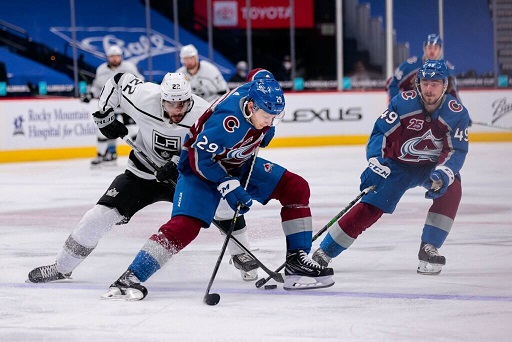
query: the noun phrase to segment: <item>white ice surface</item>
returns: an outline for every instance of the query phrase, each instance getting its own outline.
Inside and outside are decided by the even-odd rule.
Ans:
[[[53,263],[56,254],[75,225],[106,189],[114,177],[125,169],[126,158],[121,159],[117,168],[91,170],[87,159],[51,162],[0,164],[0,341],[315,341],[510,341],[512,334],[512,246],[511,161],[512,143],[472,143],[463,173],[463,198],[453,229],[441,251],[448,262],[439,276],[421,276],[416,273],[417,257],[421,231],[430,201],[423,198],[423,189],[414,189],[406,193],[394,214],[385,216],[360,236],[354,245],[333,261],[336,284],[331,288],[312,291],[263,290],[241,280],[238,271],[224,259],[211,290],[222,297],[218,306],[208,306],[201,302],[224,239],[215,228],[203,230],[196,240],[145,283],[149,291],[148,298],[139,302],[112,302],[99,299],[111,283],[125,270],[147,238],[170,218],[171,204],[160,203],[142,210],[126,225],[117,227],[102,240],[96,250],[74,271],[72,281],[40,285],[24,283],[29,271],[35,267]],[[358,194],[359,175],[365,166],[364,146],[262,150],[260,155],[284,166],[306,178],[311,186],[311,204],[315,233],[328,222]],[[285,244],[279,218],[279,204],[274,201],[265,206],[255,205],[246,217],[255,254],[270,268],[276,268],[284,262]],[[318,247],[321,238],[312,245]]]

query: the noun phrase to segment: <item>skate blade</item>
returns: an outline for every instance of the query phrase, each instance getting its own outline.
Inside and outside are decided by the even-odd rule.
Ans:
[[[312,277],[292,275],[293,276],[286,276],[286,278],[283,287],[284,290],[292,291],[299,290],[305,290],[325,288],[333,286],[335,282],[330,275],[321,277]]]
[[[25,281],[25,283],[32,284],[39,284],[56,283],[65,283],[69,282],[73,280],[74,279],[70,277],[68,278],[60,279],[49,281],[45,281],[35,282],[31,281],[28,277]]]
[[[242,280],[247,282],[254,281],[258,279],[258,274],[256,269],[253,270],[249,271],[246,271],[248,272],[241,270],[240,271],[242,279]]]
[[[100,297],[101,300],[122,301],[138,301],[144,299],[144,296],[142,292],[138,290],[134,289],[127,289],[124,294],[117,288],[112,288]]]
[[[417,271],[418,274],[427,275],[439,275],[443,266],[442,264],[435,264],[429,263],[425,261],[420,261],[418,266]]]

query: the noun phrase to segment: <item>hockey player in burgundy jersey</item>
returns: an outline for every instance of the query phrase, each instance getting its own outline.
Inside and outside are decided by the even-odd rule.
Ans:
[[[332,227],[313,256],[314,260],[325,266],[335,257],[351,246],[358,236],[377,221],[383,213],[393,213],[399,201],[407,190],[419,186],[426,187],[427,191],[425,197],[433,200],[424,225],[418,257],[420,261],[417,272],[421,274],[439,274],[446,258],[438,254],[438,249],[442,246],[452,227],[462,195],[460,170],[463,166],[468,149],[468,126],[470,121],[468,112],[454,97],[447,93],[451,85],[449,81],[449,72],[443,60],[427,60],[416,75],[416,90],[406,91],[393,98],[387,109],[376,122],[367,145],[367,154],[368,166],[361,175],[361,189],[374,185],[375,189],[367,195]]]
[[[146,281],[172,257],[195,239],[202,227],[209,227],[220,199],[224,198],[233,210],[240,206],[240,213],[248,212],[254,200],[264,204],[273,199],[280,201],[282,227],[286,237],[287,250],[284,288],[290,290],[326,287],[334,284],[332,268],[322,267],[308,257],[312,243],[312,220],[309,205],[310,190],[307,181],[279,165],[255,156],[257,149],[268,145],[274,133],[274,125],[284,113],[285,101],[282,89],[274,79],[265,78],[254,80],[235,89],[215,103],[193,126],[180,158],[179,169],[180,173],[176,189],[171,220],[160,227],[158,233],[152,235],[139,252],[129,267],[101,298],[107,299],[140,300],[147,296],[147,289],[139,283]],[[251,173],[250,171],[253,158],[257,158]]]
[[[417,72],[422,66],[426,60],[438,60],[442,59],[442,39],[436,34],[429,34],[423,44],[423,50],[424,54],[421,59],[415,56],[409,58],[398,66],[394,72],[394,75],[387,81],[386,88],[388,92],[390,100],[401,91],[414,90],[414,85]],[[459,98],[455,74],[454,67],[450,62],[445,61],[451,78],[452,87],[448,92],[454,97]]]
[[[86,213],[65,242],[57,256],[54,264],[35,268],[29,274],[29,282],[42,283],[67,279],[80,263],[84,261],[96,247],[99,241],[113,226],[127,223],[133,215],[148,205],[160,201],[172,202],[175,187],[166,180],[176,181],[178,176],[177,164],[183,143],[190,128],[196,121],[210,106],[206,101],[192,93],[190,83],[182,73],[167,73],[160,85],[149,82],[144,82],[132,74],[119,73],[107,81],[100,96],[99,103],[100,110],[94,113],[95,121],[106,136],[113,139],[126,135],[129,131],[122,123],[114,119],[113,108],[120,108],[137,122],[139,129],[135,145],[160,168],[157,173],[138,153],[131,151],[126,171],[122,174],[117,176],[95,206]],[[256,263],[230,242],[229,249],[235,265],[241,271],[243,280],[257,280]],[[238,219],[233,235],[248,248],[249,244],[243,216]],[[225,216],[220,215],[217,222],[223,224]]]

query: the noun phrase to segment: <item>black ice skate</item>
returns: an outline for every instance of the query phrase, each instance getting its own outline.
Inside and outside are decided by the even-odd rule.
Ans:
[[[285,281],[283,287],[286,290],[298,290],[322,288],[329,287],[334,285],[333,274],[333,269],[321,266],[316,262],[312,260],[308,257],[307,253],[302,250],[287,251],[285,271]]]
[[[38,267],[29,272],[27,282],[38,283],[44,283],[57,281],[62,280],[70,279],[71,273],[65,274],[61,273],[57,270],[56,263],[51,265]]]
[[[96,158],[94,158],[91,162],[91,168],[97,168],[103,166],[116,166],[117,164],[117,153],[113,153],[108,151],[106,153],[102,155],[98,153]]]
[[[257,280],[258,276],[257,272],[258,264],[250,255],[245,253],[234,255],[231,258],[230,263],[232,262],[236,269],[240,270],[241,276],[244,281],[252,281]]]
[[[320,266],[327,267],[330,262],[331,262],[332,258],[327,255],[321,248],[318,248],[314,253],[312,257],[313,260],[317,262]]]
[[[417,273],[427,275],[438,275],[441,271],[442,266],[445,265],[446,261],[445,257],[440,255],[437,248],[430,244],[421,241],[420,251],[419,249],[418,257],[420,261],[418,266]]]
[[[105,294],[101,296],[101,299],[109,300],[132,301],[140,300],[144,299],[147,295],[147,289],[140,284],[140,280],[135,275],[132,271],[128,270],[122,274],[120,278],[111,285],[109,289]]]

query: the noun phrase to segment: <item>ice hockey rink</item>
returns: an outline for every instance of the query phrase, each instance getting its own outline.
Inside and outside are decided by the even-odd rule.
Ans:
[[[512,143],[472,143],[462,174],[463,196],[458,215],[450,235],[440,251],[448,260],[440,276],[423,276],[416,273],[418,248],[425,216],[431,201],[424,199],[424,190],[418,188],[407,192],[394,214],[384,216],[333,262],[335,285],[326,289],[289,292],[279,287],[274,290],[257,289],[252,282],[243,282],[238,271],[224,258],[211,291],[221,295],[220,304],[207,307],[202,300],[224,239],[214,227],[202,230],[195,241],[172,259],[145,284],[149,292],[145,300],[137,302],[104,301],[99,298],[127,267],[146,239],[170,218],[171,203],[160,203],[144,209],[127,225],[115,227],[100,243],[94,252],[75,270],[70,281],[47,284],[29,284],[25,282],[28,272],[35,267],[53,263],[56,254],[75,225],[106,189],[114,177],[125,169],[126,157],[120,159],[117,167],[90,170],[88,159],[29,163],[0,164],[0,341],[340,341],[510,341],[512,333],[512,245],[511,162]],[[310,182],[314,233],[324,226],[359,193],[359,174],[365,168],[364,146],[270,149],[261,151],[260,155],[301,175]],[[265,206],[255,204],[246,216],[254,254],[273,270],[283,263],[285,252],[284,236],[280,227],[279,206],[275,201]],[[318,247],[321,237],[312,246]]]

